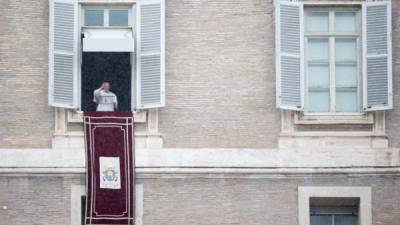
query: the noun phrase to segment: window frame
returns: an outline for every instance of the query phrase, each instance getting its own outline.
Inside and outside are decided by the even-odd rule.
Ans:
[[[136,30],[137,26],[136,21],[136,12],[137,2],[132,4],[113,4],[107,5],[79,4],[78,15],[79,16],[78,23],[78,28],[80,35],[84,29],[127,29],[131,30],[135,40],[135,47],[136,45]],[[118,9],[124,9],[128,10],[128,27],[112,26],[85,26],[85,21],[84,21],[86,9],[94,10],[98,9],[102,9],[106,14],[105,9],[111,10]],[[79,114],[83,114],[82,107],[82,94],[81,90],[82,86],[82,65],[83,53],[82,38],[79,38],[78,59],[79,63],[78,70],[77,107],[75,110]],[[136,108],[136,101],[137,93],[135,89],[136,87],[136,57],[137,51],[130,53],[131,73],[131,110],[135,112],[140,110]]]
[[[134,27],[133,22],[132,9],[132,5],[84,5],[82,6],[81,15],[81,28],[105,28],[109,29],[118,28],[116,29],[123,28],[132,28]],[[113,10],[128,10],[128,26],[110,26],[109,23],[109,19],[110,11]],[[103,26],[89,26],[85,25],[85,20],[86,10],[103,10],[103,17],[104,21],[103,22]]]
[[[304,10],[304,66],[304,115],[320,116],[341,116],[339,115],[348,116],[361,115],[365,114],[363,108],[362,71],[363,46],[362,41],[362,11],[361,7],[357,5],[345,6],[340,5],[336,6],[315,6],[305,5]],[[335,68],[336,64],[335,55],[335,40],[338,38],[356,38],[357,50],[357,57],[356,61],[357,65],[357,112],[336,112],[336,91],[337,89],[335,79]],[[309,107],[309,101],[308,97],[309,91],[308,82],[309,84],[308,69],[308,64],[309,62],[307,54],[308,46],[308,40],[311,39],[328,39],[329,49],[328,63],[329,71],[329,97],[330,101],[329,112],[312,112],[308,111]],[[334,32],[335,23],[335,13],[340,12],[356,12],[356,33]],[[328,12],[328,20],[329,28],[328,32],[318,33],[319,32],[311,33],[307,32],[307,17],[310,12]]]
[[[367,186],[298,186],[298,220],[299,225],[310,225],[310,199],[313,198],[354,198],[359,198],[358,215],[358,220],[360,225],[372,225],[372,188]]]

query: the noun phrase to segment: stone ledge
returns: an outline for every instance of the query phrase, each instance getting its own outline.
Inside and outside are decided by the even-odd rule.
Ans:
[[[136,166],[146,168],[163,168],[167,167],[180,168],[280,168],[319,167],[326,168],[349,167],[377,167],[400,166],[399,149],[341,148],[334,148],[313,149],[208,149],[170,149],[166,148],[160,149],[149,149],[137,148],[135,156]],[[84,148],[78,149],[0,149],[0,167],[7,168],[83,168],[85,164]]]

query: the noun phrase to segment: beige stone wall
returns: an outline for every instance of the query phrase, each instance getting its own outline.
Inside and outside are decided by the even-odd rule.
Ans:
[[[276,177],[254,178],[235,176],[231,179],[224,178],[182,179],[149,179],[143,180],[144,186],[144,221],[146,225],[166,225],[172,223],[176,225],[192,225],[196,224],[207,225],[235,224],[240,225],[298,225],[298,196],[297,192],[298,186],[372,186],[372,224],[398,225],[400,218],[400,211],[399,207],[400,193],[397,188],[400,184],[399,176],[378,176],[374,175],[368,176],[312,175],[295,177]]]
[[[274,9],[272,0],[224,0],[220,1],[204,0],[166,0],[166,96],[167,106],[160,110],[160,129],[163,134],[165,147],[224,147],[267,148],[276,147],[280,128],[280,113],[275,107]],[[54,129],[54,112],[47,104],[47,91],[48,7],[48,0],[30,2],[22,0],[10,1],[3,0],[0,12],[0,87],[2,94],[0,101],[0,148],[19,147],[49,147]],[[394,101],[395,109],[386,114],[387,131],[392,147],[400,147],[400,140],[397,136],[400,132],[400,90],[399,65],[400,40],[399,18],[400,1],[393,1],[393,10]]]
[[[242,147],[255,148],[276,146],[280,123],[279,112],[275,108],[274,34],[273,17],[274,8],[271,0],[262,1],[256,0],[225,0],[221,1],[207,0],[167,0],[166,41],[166,97],[167,107],[162,109],[160,115],[160,129],[164,136],[164,143],[166,147]]]
[[[400,211],[399,207],[400,197],[400,180],[398,175],[362,175],[358,174],[340,175],[301,175],[297,176],[261,175],[236,175],[231,177],[191,175],[175,177],[169,176],[164,177],[160,176],[154,177],[142,174],[140,176],[148,178],[139,178],[137,182],[143,184],[144,192],[144,213],[143,220],[145,225],[220,225],[224,224],[228,225],[298,225],[298,213],[297,192],[298,186],[372,186],[372,225],[397,225],[400,220]],[[0,176],[0,207],[7,206],[7,210],[0,209],[0,225],[30,225],[34,224],[47,225],[59,224],[64,225],[70,224],[71,185],[84,185],[84,177],[77,175],[65,177],[61,176],[20,176],[16,177]]]
[[[0,103],[0,148],[14,147],[50,147],[51,136],[54,131],[54,119],[53,110],[47,104],[48,74],[48,0],[33,1],[21,0],[10,1],[6,0],[2,0],[0,10],[0,88],[1,92]]]
[[[387,113],[386,121],[387,133],[389,137],[389,144],[393,147],[400,147],[400,86],[400,1],[396,0],[392,0],[392,25],[393,29],[392,34],[393,42],[392,40],[393,50],[393,95],[394,99],[393,103],[395,108]]]

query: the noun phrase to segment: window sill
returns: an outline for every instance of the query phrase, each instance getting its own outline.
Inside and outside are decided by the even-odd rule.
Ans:
[[[81,111],[67,110],[67,122],[70,123],[83,123],[83,111]],[[139,112],[133,112],[134,114],[134,122],[137,123],[145,123],[146,121],[147,115],[147,111],[141,111]]]
[[[294,115],[294,123],[297,125],[332,125],[339,124],[337,125],[344,124],[354,124],[363,125],[374,124],[374,118],[372,113],[358,114],[344,114],[340,115],[330,114],[324,115],[320,114],[316,114],[312,115],[310,114],[296,113]]]

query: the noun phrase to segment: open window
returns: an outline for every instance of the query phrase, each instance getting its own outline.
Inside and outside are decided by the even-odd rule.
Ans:
[[[386,110],[392,108],[392,78],[391,39],[391,4],[389,0],[375,1],[367,1],[360,3],[342,5],[333,3],[314,5],[306,1],[276,0],[276,41],[277,107],[282,109],[313,113],[337,114],[344,113],[361,113],[369,111]]]
[[[165,5],[164,0],[137,1],[133,4],[113,5],[115,4],[93,5],[82,5],[76,0],[50,0],[49,49],[49,105],[56,107],[89,110],[94,110],[93,97],[93,91],[104,81],[109,81],[118,98],[120,110],[134,110],[161,107],[165,105],[164,89],[165,63],[164,51],[165,47]]]

